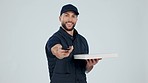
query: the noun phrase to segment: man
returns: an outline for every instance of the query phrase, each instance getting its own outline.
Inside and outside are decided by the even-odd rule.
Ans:
[[[45,49],[46,49],[46,53],[48,62],[48,66],[50,75],[50,83],[87,83],[86,79],[86,75],[85,72],[87,72],[91,71],[93,67],[100,59],[82,60],[76,60],[73,55],[80,54],[88,54],[89,52],[89,50],[87,42],[85,38],[79,34],[78,33],[76,29],[74,28],[76,24],[78,17],[79,13],[77,8],[71,4],[67,4],[62,7],[60,14],[59,19],[61,23],[60,29],[55,33],[51,36],[47,42]]]

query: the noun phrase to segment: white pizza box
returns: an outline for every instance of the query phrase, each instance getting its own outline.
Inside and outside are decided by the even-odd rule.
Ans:
[[[105,58],[111,58],[118,57],[118,54],[116,53],[100,53],[96,54],[82,54],[74,55],[74,59],[92,59]]]

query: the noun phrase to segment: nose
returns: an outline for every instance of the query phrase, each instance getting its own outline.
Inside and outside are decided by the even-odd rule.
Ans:
[[[68,21],[72,21],[73,19],[74,18],[70,17],[69,16]]]

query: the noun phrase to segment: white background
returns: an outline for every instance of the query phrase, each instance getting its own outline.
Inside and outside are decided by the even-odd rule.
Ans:
[[[83,35],[88,41],[90,48],[90,53],[111,53],[113,52],[118,53],[119,57],[118,58],[104,59],[97,64],[91,72],[87,74],[88,80],[87,78],[88,83],[148,83],[148,65],[145,63],[148,63],[148,36],[148,0],[92,0],[94,1],[88,0],[0,0],[0,83],[49,83],[48,70],[46,57],[44,49],[45,44],[48,39],[53,33],[59,29],[60,23],[58,19],[61,7],[67,3],[71,3],[77,6],[80,13],[76,27],[79,33]]]

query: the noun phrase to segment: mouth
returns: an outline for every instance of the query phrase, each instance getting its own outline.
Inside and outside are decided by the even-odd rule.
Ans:
[[[75,24],[71,22],[67,22],[67,24],[66,22],[67,26],[73,26]]]
[[[68,31],[72,31],[74,29],[75,25],[75,23],[73,22],[66,22],[61,25]]]

